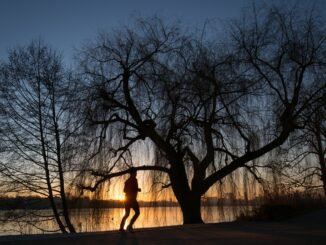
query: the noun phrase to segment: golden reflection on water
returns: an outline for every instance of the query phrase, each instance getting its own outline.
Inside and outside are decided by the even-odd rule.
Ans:
[[[90,232],[99,231],[118,230],[121,219],[124,213],[124,208],[111,208],[109,209],[100,209],[94,210],[90,209],[76,210],[71,210],[71,218],[75,227],[78,232]],[[140,215],[135,224],[134,223],[134,228],[157,227],[165,226],[182,225],[182,214],[179,207],[140,207]],[[57,230],[56,222],[47,220],[48,221],[37,222],[34,217],[30,217],[31,225],[22,225],[15,222],[0,225],[0,235],[19,234],[32,234],[47,233],[38,229],[35,227],[40,227],[46,230]],[[233,206],[222,207],[212,206],[207,207],[202,207],[202,216],[205,223],[220,222],[231,221],[235,219],[236,215],[240,212],[243,207]],[[41,210],[36,212],[41,215],[50,214],[51,210]],[[129,222],[133,215],[133,211],[132,209],[126,224]],[[1,211],[0,216],[3,216],[5,211]],[[25,220],[29,218],[26,216]]]

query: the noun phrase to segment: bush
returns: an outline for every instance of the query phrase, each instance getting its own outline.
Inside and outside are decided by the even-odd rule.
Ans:
[[[246,214],[242,213],[237,219],[238,220],[263,221],[280,221],[308,212],[319,209],[326,208],[326,199],[320,195],[316,195],[308,193],[302,193],[296,192],[291,194],[283,195],[269,196],[264,198],[261,204],[253,208],[250,214]]]

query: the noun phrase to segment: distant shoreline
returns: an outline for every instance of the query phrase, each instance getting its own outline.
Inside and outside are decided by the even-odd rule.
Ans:
[[[48,199],[44,198],[26,197],[20,197],[18,198],[0,198],[0,211],[28,210],[40,210],[51,209]],[[86,198],[82,199],[74,199],[68,200],[68,206],[72,209],[83,209],[92,208],[96,209],[115,208],[123,208],[124,204],[122,200],[93,200]],[[226,206],[250,206],[258,204],[256,201],[248,201],[238,200],[222,199],[218,200],[214,198],[208,199],[202,202],[202,206],[215,206],[219,207]],[[144,201],[140,200],[139,203],[140,207],[179,207],[179,203],[172,201]],[[60,208],[61,202],[60,198],[55,198],[55,201],[58,205],[59,210]]]

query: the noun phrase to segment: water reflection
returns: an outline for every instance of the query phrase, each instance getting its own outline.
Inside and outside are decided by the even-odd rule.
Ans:
[[[111,208],[109,209],[100,209],[94,210],[90,209],[76,210],[71,210],[71,218],[74,225],[78,232],[88,232],[114,230],[119,229],[119,224],[124,213],[124,208]],[[169,226],[178,225],[182,224],[182,214],[179,207],[142,207],[140,210],[141,214],[135,223],[134,228]],[[57,229],[56,223],[52,220],[46,219],[39,221],[38,215],[45,217],[50,214],[51,210],[42,210],[38,211],[34,211],[35,213],[25,217],[25,221],[29,221],[29,224],[13,222],[3,223],[0,226],[0,235],[19,234],[33,234],[46,233],[48,231]],[[212,206],[207,207],[202,207],[202,216],[205,223],[220,222],[231,221],[246,207],[232,206],[223,207]],[[0,211],[1,220],[6,215],[6,211]],[[43,228],[43,231],[38,229],[37,227]]]

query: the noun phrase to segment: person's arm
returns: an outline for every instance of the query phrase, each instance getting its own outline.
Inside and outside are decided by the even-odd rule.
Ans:
[[[136,178],[136,184],[138,193],[139,192],[141,192],[141,190],[138,186],[138,180]]]

